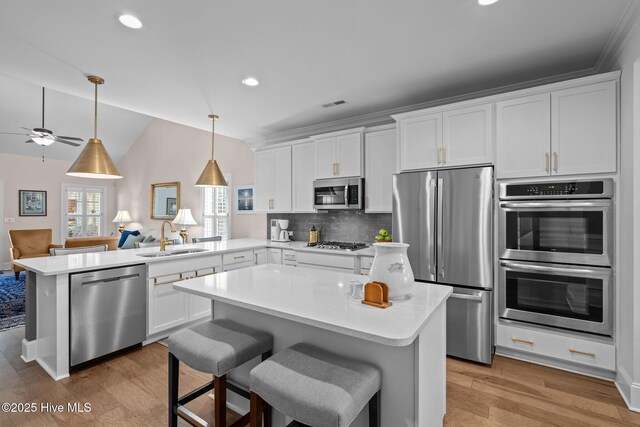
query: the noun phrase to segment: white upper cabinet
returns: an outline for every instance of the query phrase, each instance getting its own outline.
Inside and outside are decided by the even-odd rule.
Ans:
[[[552,174],[574,174],[615,172],[616,166],[617,119],[616,112],[616,82],[611,80],[606,82],[556,91],[551,94],[551,137],[552,143],[551,147],[553,164]]]
[[[497,178],[513,178],[596,173],[614,173],[616,168],[617,124],[617,107],[616,80],[602,82],[556,90],[546,93],[518,98],[497,103],[497,130]]]
[[[315,147],[314,142],[297,143],[292,146],[292,198],[292,212],[314,212],[313,187],[313,182],[315,178],[315,172],[313,167],[310,167],[313,163],[315,155]]]
[[[549,174],[550,168],[550,94],[541,94],[503,101],[496,104],[496,133],[497,145],[496,174],[498,178],[535,177]]]
[[[400,169],[404,171],[409,170],[421,169],[439,166],[438,154],[441,149],[442,133],[442,113],[436,113],[404,118],[400,118],[396,124],[399,128],[400,158]]]
[[[291,212],[291,195],[292,185],[291,146],[282,147],[257,151],[255,157],[255,190],[254,207],[256,211],[279,212]]]
[[[336,140],[333,136],[332,138],[323,138],[315,140],[315,155],[316,167],[315,176],[319,179],[336,177],[336,171],[335,167],[336,159]]]
[[[403,171],[439,167],[492,163],[492,103],[475,106],[436,112],[432,109],[422,114],[410,113],[406,115],[395,116],[399,129],[399,137],[400,169]]]
[[[396,129],[389,129],[365,134],[365,208],[366,212],[392,212],[392,176],[395,172],[396,162]]]
[[[443,127],[442,162],[445,166],[451,166],[492,163],[492,148],[493,134],[492,104],[482,105],[448,111],[444,111],[442,122]]]
[[[315,159],[316,169],[315,177],[318,179],[340,177],[345,177],[362,176],[362,163],[363,159],[362,150],[362,132],[334,136],[320,137],[315,138]]]

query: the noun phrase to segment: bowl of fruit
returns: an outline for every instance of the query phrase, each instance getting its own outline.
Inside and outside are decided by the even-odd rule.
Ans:
[[[383,229],[380,229],[378,233],[374,238],[374,239],[376,243],[390,242],[392,241],[392,237],[387,230]]]

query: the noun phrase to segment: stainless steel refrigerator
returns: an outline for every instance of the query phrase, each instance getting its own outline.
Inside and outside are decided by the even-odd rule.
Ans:
[[[454,356],[489,364],[493,353],[492,332],[493,239],[493,167],[479,167],[472,168],[424,171],[396,174],[393,178],[393,230],[394,240],[409,243],[408,255],[416,280],[454,286],[454,291],[447,304],[447,354]]]

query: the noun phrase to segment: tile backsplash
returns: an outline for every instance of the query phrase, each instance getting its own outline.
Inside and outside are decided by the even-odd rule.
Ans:
[[[322,227],[320,237],[324,241],[342,241],[372,243],[378,231],[383,228],[393,234],[391,229],[392,217],[390,213],[367,213],[363,210],[332,210],[321,213],[301,213],[267,214],[267,236],[270,236],[270,219],[289,219],[289,231],[293,231],[293,241],[308,241],[310,226]]]

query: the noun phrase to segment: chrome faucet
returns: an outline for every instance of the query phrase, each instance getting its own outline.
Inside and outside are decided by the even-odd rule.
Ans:
[[[164,232],[165,228],[165,224],[169,224],[170,226],[171,232],[176,232],[175,226],[174,226],[172,222],[166,220],[162,223],[161,228],[161,229],[160,251],[165,251],[165,247],[168,245],[172,245],[174,243],[172,242],[168,242],[166,241]]]

